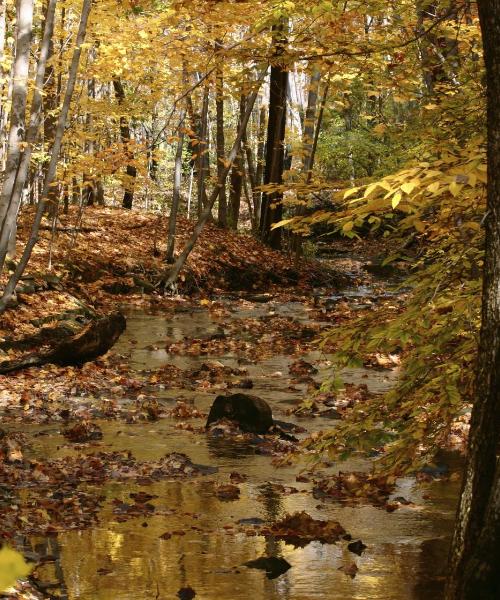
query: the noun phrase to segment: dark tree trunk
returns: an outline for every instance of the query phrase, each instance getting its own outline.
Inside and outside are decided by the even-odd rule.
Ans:
[[[488,90],[488,175],[487,210],[485,219],[486,237],[483,287],[482,322],[479,346],[475,401],[472,412],[468,456],[450,559],[449,578],[446,596],[447,600],[492,600],[500,598],[500,459],[499,455],[500,433],[500,104],[500,0],[479,0],[478,5],[482,31]]]
[[[286,124],[286,109],[288,72],[279,59],[283,55],[286,42],[285,32],[287,28],[287,22],[283,19],[281,23],[274,27],[275,63],[271,68],[269,110],[264,177],[264,185],[272,184],[277,185],[282,185],[284,165],[284,143]],[[261,238],[263,242],[275,249],[281,249],[281,228],[271,229],[272,224],[281,220],[283,211],[282,202],[282,193],[265,191],[262,197],[261,214]]]
[[[137,174],[137,169],[132,163],[134,157],[131,148],[131,138],[129,122],[124,116],[120,116],[120,133],[121,141],[124,147],[126,156],[129,162],[126,167],[126,177],[124,185],[124,195],[122,204],[123,208],[130,209],[132,208],[134,196],[135,181]],[[122,83],[120,79],[113,79],[113,85],[116,97],[120,106],[122,105],[125,99],[125,92]]]
[[[105,206],[105,198],[104,187],[101,179],[97,179],[95,183],[95,197],[96,201],[99,206]]]

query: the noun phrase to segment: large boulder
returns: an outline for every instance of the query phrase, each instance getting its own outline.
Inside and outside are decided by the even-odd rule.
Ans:
[[[221,395],[217,396],[210,410],[207,420],[206,427],[219,420],[226,419],[233,421],[237,424],[242,431],[261,434],[266,433],[272,427],[273,423],[272,411],[268,403],[256,396],[239,393],[226,396]]]

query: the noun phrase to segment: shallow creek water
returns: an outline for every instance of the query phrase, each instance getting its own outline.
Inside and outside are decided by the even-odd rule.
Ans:
[[[456,484],[438,483],[416,486],[411,479],[402,479],[395,495],[414,501],[415,507],[403,507],[393,513],[365,505],[346,507],[333,503],[321,503],[311,495],[310,484],[296,482],[296,477],[305,464],[275,469],[269,456],[260,456],[230,441],[211,440],[206,436],[176,429],[173,419],[163,419],[156,422],[129,424],[102,421],[104,437],[100,450],[130,450],[138,460],[156,459],[175,450],[186,453],[195,463],[219,467],[218,474],[193,479],[162,481],[146,487],[112,482],[95,492],[128,501],[130,492],[142,490],[159,496],[153,503],[159,511],[176,510],[170,514],[135,518],[122,523],[115,520],[110,503],[105,501],[98,524],[88,530],[67,532],[50,541],[50,551],[58,555],[57,578],[64,581],[67,597],[72,600],[174,600],[180,588],[191,586],[201,600],[295,600],[326,599],[400,600],[440,598],[439,579],[444,564],[458,490]],[[131,370],[156,369],[170,362],[186,370],[207,361],[207,356],[170,356],[164,349],[165,343],[200,336],[216,331],[220,324],[206,311],[165,315],[129,310],[127,330],[113,350],[126,358]],[[230,529],[239,519],[257,517],[268,523],[296,510],[305,510],[315,518],[338,520],[354,539],[361,539],[368,547],[360,558],[347,550],[345,542],[328,546],[315,541],[302,549],[258,535],[251,537]],[[251,392],[270,402],[276,419],[294,421],[312,431],[336,424],[323,418],[297,420],[284,415],[287,409],[298,404],[303,397],[303,390],[292,392],[286,389],[290,357],[278,356],[245,366],[255,386]],[[347,381],[367,384],[372,391],[383,392],[393,383],[395,372],[358,369],[343,373]],[[224,503],[213,495],[212,480],[228,481],[228,474],[235,471],[247,475],[239,500]],[[282,305],[268,304],[234,312],[233,319],[263,315],[271,311],[308,321],[308,314],[298,302]],[[33,454],[55,458],[71,452],[59,432],[52,427],[50,435],[35,436]],[[264,572],[242,566],[245,562],[265,555],[284,557],[293,567],[276,579],[268,580]],[[159,390],[158,397],[173,404],[178,397],[194,399],[197,407],[207,412],[216,391]],[[353,459],[347,464],[333,466],[331,471],[368,468],[368,463]],[[354,561],[360,569],[354,579],[338,569]],[[273,483],[296,487],[300,493],[289,494],[279,491]],[[232,367],[238,364],[236,356],[229,355],[215,358]],[[168,530],[184,532],[165,540],[159,537]],[[305,360],[327,359],[319,354],[311,354]],[[54,577],[53,566],[47,566],[47,578]],[[31,543],[48,543],[40,538]]]

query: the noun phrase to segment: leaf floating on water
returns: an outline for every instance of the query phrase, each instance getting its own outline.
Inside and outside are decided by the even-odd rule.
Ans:
[[[348,544],[348,550],[360,556],[367,547],[361,540],[357,540]]]

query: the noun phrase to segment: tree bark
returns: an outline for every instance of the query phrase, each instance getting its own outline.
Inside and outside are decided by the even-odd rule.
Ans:
[[[500,91],[500,0],[478,0],[478,6],[482,32],[487,81],[488,169],[487,212],[485,218],[486,235],[483,280],[482,314],[474,406],[472,412],[467,461],[450,557],[449,576],[446,593],[447,600],[494,600],[500,597],[500,363],[500,106],[498,102]]]
[[[15,271],[10,278],[0,300],[0,314],[4,312],[14,292],[15,288],[27,265],[33,249],[37,241],[40,224],[44,213],[45,205],[49,190],[55,177],[61,146],[77,76],[81,53],[81,47],[85,38],[88,19],[91,8],[92,0],[83,0],[83,4],[79,27],[68,76],[68,80],[62,107],[59,117],[51,153],[49,165],[41,196],[39,200],[29,238]]]
[[[133,163],[134,157],[131,147],[131,139],[130,126],[128,120],[124,115],[120,115],[120,137],[128,163],[126,167],[124,187],[124,194],[122,204],[123,208],[131,209],[133,205],[135,184],[135,180],[137,175],[137,169]],[[113,87],[119,106],[122,106],[125,100],[125,93],[122,82],[118,77],[113,80]]]
[[[271,69],[269,111],[267,134],[266,155],[264,178],[264,185],[281,185],[283,181],[284,159],[284,144],[286,124],[287,87],[288,71],[280,62],[280,58],[284,53],[286,42],[285,32],[287,28],[287,21],[283,18],[279,25],[274,26],[275,62]],[[271,229],[273,223],[281,220],[283,211],[282,202],[282,193],[265,191],[262,196],[261,215],[261,238],[264,243],[276,249],[281,249],[281,228]]]

